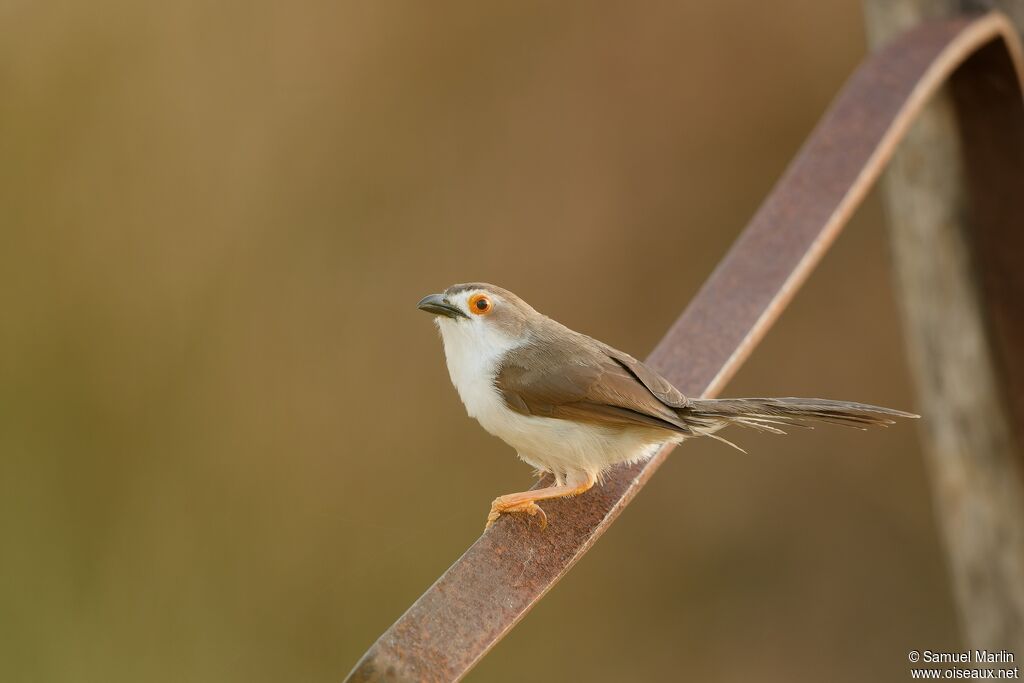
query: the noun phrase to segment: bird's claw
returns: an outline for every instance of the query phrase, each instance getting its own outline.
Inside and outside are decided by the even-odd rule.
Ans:
[[[498,499],[492,503],[491,509],[488,515],[485,530],[491,527],[497,520],[501,514],[510,513],[524,513],[529,515],[538,517],[539,528],[542,530],[547,527],[547,517],[545,512],[534,501],[527,501],[510,505],[504,504]]]

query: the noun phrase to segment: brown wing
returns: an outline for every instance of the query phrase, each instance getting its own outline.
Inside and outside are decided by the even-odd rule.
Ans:
[[[611,347],[601,344],[602,351],[611,358],[619,363],[640,382],[660,401],[666,405],[675,408],[687,407],[690,402],[681,392],[667,380],[640,361],[625,353]]]
[[[522,414],[622,426],[648,426],[689,434],[690,430],[673,409],[686,404],[686,399],[669,383],[638,361],[627,355],[583,337],[578,345],[552,344],[539,341],[509,352],[504,359],[495,381],[509,408]]]

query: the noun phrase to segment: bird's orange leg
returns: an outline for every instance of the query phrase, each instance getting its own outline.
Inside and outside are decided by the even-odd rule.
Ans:
[[[583,482],[577,485],[564,485],[554,486],[523,492],[504,495],[495,499],[492,504],[485,528],[489,528],[498,518],[501,514],[519,512],[534,516],[538,515],[541,529],[547,527],[547,517],[543,510],[537,505],[537,501],[578,495],[590,489],[596,483],[596,476],[587,473]]]

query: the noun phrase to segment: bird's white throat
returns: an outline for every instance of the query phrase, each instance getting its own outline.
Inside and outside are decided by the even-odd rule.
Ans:
[[[504,355],[522,344],[525,340],[512,339],[493,326],[473,320],[456,320],[436,318],[443,342],[450,378],[466,408],[469,415],[483,422],[494,410],[509,411],[494,385],[494,381]]]

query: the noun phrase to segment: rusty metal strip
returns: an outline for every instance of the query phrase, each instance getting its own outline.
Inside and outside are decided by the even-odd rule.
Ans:
[[[927,99],[978,51],[998,51],[1003,67],[990,60],[985,77],[1003,80],[1003,97],[1020,110],[1021,49],[1014,29],[1004,17],[996,13],[923,24],[867,59],[856,71],[736,243],[650,357],[649,362],[688,395],[715,396],[757,344],[826,251],[879,174],[897,144]],[[591,547],[666,458],[668,447],[646,463],[614,471],[605,484],[578,498],[544,503],[553,522],[543,533],[516,516],[504,517],[472,545],[369,649],[346,680],[351,681],[453,681],[464,676]]]

